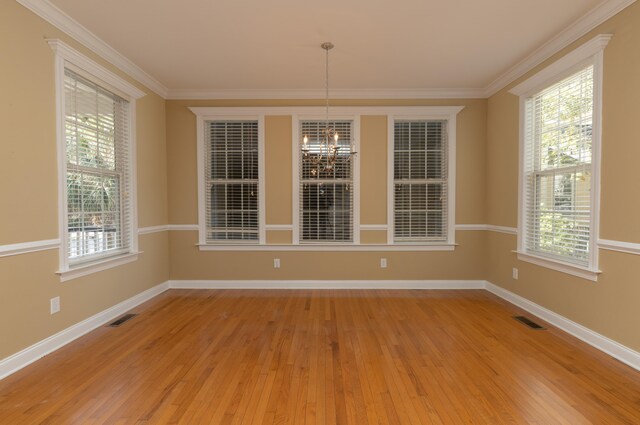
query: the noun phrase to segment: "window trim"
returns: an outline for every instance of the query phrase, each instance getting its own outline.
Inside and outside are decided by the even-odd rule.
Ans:
[[[455,251],[456,243],[441,245],[409,244],[361,244],[359,238],[362,230],[377,230],[365,227],[371,226],[360,224],[360,186],[354,194],[354,228],[357,219],[358,231],[354,235],[358,242],[339,244],[315,244],[309,243],[299,244],[293,234],[300,222],[295,217],[299,202],[297,156],[300,152],[299,127],[296,128],[299,118],[324,119],[325,106],[191,106],[187,108],[197,117],[201,115],[222,117],[229,116],[286,116],[291,118],[292,180],[292,223],[264,224],[265,230],[290,230],[292,234],[291,244],[237,245],[207,245],[197,242],[200,251],[311,251],[378,251],[382,252],[401,251]],[[455,117],[465,106],[335,106],[330,108],[332,113],[330,119],[353,119],[359,123],[354,128],[354,137],[359,154],[367,148],[360,143],[360,124],[362,116],[382,116],[388,119],[389,116],[435,116],[440,119],[443,114],[447,118],[451,113]],[[359,155],[357,154],[358,168],[354,185],[360,180]],[[387,231],[387,223],[376,225],[382,231]],[[198,122],[197,130],[203,128]],[[199,196],[199,209],[202,202]],[[202,162],[198,159],[197,167]],[[268,206],[264,203],[264,210]],[[450,237],[455,238],[455,233]],[[355,202],[357,202],[357,213]]]
[[[56,115],[56,131],[58,178],[58,222],[60,241],[58,274],[62,282],[121,265],[136,260],[138,253],[137,187],[136,132],[136,100],[146,95],[144,92],[58,39],[46,39],[54,53]],[[67,197],[66,176],[67,172],[66,159],[65,106],[64,78],[66,67],[106,89],[113,92],[129,102],[129,139],[127,145],[129,177],[130,186],[128,195],[130,208],[129,215],[130,219],[129,228],[130,245],[125,251],[119,250],[111,255],[103,255],[82,263],[75,264],[67,258],[68,246]]]
[[[600,34],[511,89],[510,93],[519,96],[519,151],[518,194],[518,215],[517,254],[519,260],[524,261],[554,270],[596,282],[600,271],[598,267],[599,255],[598,242],[599,230],[602,121],[602,94],[604,50],[613,35],[607,34]],[[594,84],[592,146],[592,180],[590,205],[591,205],[589,265],[585,267],[543,256],[527,250],[525,228],[527,213],[525,206],[526,179],[524,174],[525,166],[525,106],[527,99],[548,87],[572,75],[584,67],[593,64],[593,78]]]
[[[266,244],[266,235],[265,220],[266,216],[265,171],[265,153],[264,144],[265,138],[264,113],[255,114],[251,111],[230,114],[228,110],[211,108],[200,109],[196,108],[190,108],[196,114],[197,128],[196,134],[197,142],[197,169],[198,191],[198,244],[201,250],[207,250],[207,247],[230,246],[243,246],[249,248]],[[210,121],[234,121],[232,120],[258,121],[258,214],[258,242],[239,241],[236,243],[226,240],[215,243],[208,243],[206,236],[206,208],[205,163],[206,159],[205,148],[205,124]]]
[[[360,155],[357,154],[352,157],[352,194],[353,198],[352,219],[352,241],[339,242],[335,241],[321,242],[302,242],[300,238],[301,229],[300,222],[300,157],[301,153],[300,140],[300,121],[324,121],[327,117],[316,114],[294,113],[292,116],[292,219],[293,223],[292,240],[292,245],[297,246],[341,246],[360,245]],[[330,121],[352,121],[352,127],[351,131],[353,140],[353,145],[356,152],[359,152],[360,146],[360,115],[356,114],[339,114],[329,116]]]
[[[388,133],[387,142],[387,244],[402,246],[411,245],[440,247],[444,250],[456,245],[455,238],[455,208],[456,186],[456,141],[457,115],[464,107],[427,107],[425,113],[413,115],[389,115],[387,122]],[[411,241],[394,241],[395,230],[394,173],[394,155],[395,125],[396,121],[428,121],[431,120],[447,120],[447,191],[448,195],[447,202],[447,238],[445,242]]]

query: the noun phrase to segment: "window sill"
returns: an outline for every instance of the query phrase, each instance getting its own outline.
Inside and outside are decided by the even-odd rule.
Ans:
[[[63,282],[81,277],[129,263],[137,260],[138,256],[141,252],[134,252],[119,255],[71,267],[67,270],[61,270],[55,273],[60,276],[60,281]]]
[[[403,251],[454,251],[457,244],[419,245],[405,245],[401,244],[391,245],[384,244],[380,245],[369,245],[365,244],[357,245],[352,244],[348,245],[340,244],[309,244],[265,245],[214,245],[198,244],[199,251],[309,251],[313,252],[330,251],[344,251],[365,252],[369,251],[378,252]]]
[[[532,254],[519,251],[514,251],[517,255],[518,260],[528,262],[536,265],[581,278],[595,282],[597,282],[598,276],[602,271],[595,269],[591,269],[587,267],[583,267],[572,264],[559,261]]]

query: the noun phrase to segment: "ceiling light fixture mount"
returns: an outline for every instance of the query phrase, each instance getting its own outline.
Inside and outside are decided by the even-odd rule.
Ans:
[[[334,170],[336,164],[341,157],[349,161],[352,156],[356,154],[352,140],[348,140],[348,152],[339,150],[346,147],[339,145],[339,135],[335,128],[330,125],[329,118],[329,50],[334,49],[334,44],[330,42],[322,42],[321,47],[325,52],[325,118],[324,127],[319,136],[318,140],[310,140],[308,135],[303,135],[301,150],[303,154],[303,162],[308,163],[311,167],[311,175],[316,175],[323,172],[328,173]]]

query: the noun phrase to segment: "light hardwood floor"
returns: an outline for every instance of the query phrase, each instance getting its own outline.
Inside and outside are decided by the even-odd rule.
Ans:
[[[488,424],[640,424],[640,373],[558,330],[532,331],[511,317],[524,312],[484,291],[309,291],[170,290],[133,311],[141,314],[119,328],[100,328],[0,382],[0,424],[172,424]]]

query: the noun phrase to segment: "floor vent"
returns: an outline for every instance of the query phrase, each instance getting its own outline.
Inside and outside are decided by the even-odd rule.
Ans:
[[[522,316],[514,316],[514,318],[532,329],[537,330],[544,330],[545,328],[527,318],[528,317]]]
[[[107,325],[109,327],[118,327],[120,326],[124,323],[136,316],[138,315],[136,314],[126,314],[113,322]]]

